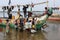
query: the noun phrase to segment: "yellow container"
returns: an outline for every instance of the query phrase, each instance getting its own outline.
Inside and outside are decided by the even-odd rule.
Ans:
[[[35,28],[35,25],[32,25],[32,28]]]

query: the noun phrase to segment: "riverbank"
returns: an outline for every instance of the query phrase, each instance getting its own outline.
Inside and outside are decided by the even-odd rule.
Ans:
[[[51,21],[60,21],[60,17],[49,17],[48,20]]]

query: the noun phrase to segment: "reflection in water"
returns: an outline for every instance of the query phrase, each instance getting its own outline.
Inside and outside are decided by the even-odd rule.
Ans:
[[[50,26],[45,29],[37,32],[33,34],[29,32],[25,31],[21,32],[19,30],[17,31],[13,29],[14,30],[10,29],[10,31],[5,37],[3,32],[0,32],[0,40],[4,40],[2,39],[7,40],[60,40],[60,24],[58,23],[47,23],[48,26]]]
[[[39,31],[33,34],[30,33],[26,31],[24,31],[22,32],[13,30],[11,31],[6,35],[4,40],[46,40],[46,39],[42,31]]]

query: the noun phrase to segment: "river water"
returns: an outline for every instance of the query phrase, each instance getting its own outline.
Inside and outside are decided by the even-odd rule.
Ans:
[[[46,29],[39,31],[33,34],[31,34],[31,33],[26,31],[20,32],[21,31],[10,30],[9,34],[5,35],[4,32],[0,32],[0,40],[60,40],[60,23],[58,22],[47,22],[47,26],[48,26]]]

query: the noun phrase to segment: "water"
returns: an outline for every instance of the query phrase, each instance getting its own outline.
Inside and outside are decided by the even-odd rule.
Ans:
[[[60,22],[53,22],[55,23],[51,22],[47,22],[48,27],[45,29],[37,32],[33,34],[29,33],[31,32],[25,31],[22,32],[18,31],[18,32],[14,30],[10,30],[10,33],[4,37],[4,35],[1,31],[0,34],[0,40],[60,40]]]
[[[4,17],[2,16],[8,17],[8,16],[7,12],[4,12],[0,11],[0,17]],[[42,14],[43,12],[38,11],[34,11],[33,14]],[[15,16],[17,13],[17,11],[13,11],[12,14],[13,15]],[[24,16],[23,12],[21,10],[20,14]],[[27,14],[28,16],[28,13]]]
[[[0,17],[8,17],[8,15],[6,11],[5,12],[1,11],[0,12]],[[45,12],[43,11],[33,11],[32,13],[37,15],[42,14]],[[60,11],[56,10],[52,12],[55,13],[60,14]],[[12,13],[15,17],[17,13],[17,11],[14,11]],[[19,12],[24,16],[23,11]],[[28,14],[27,13],[27,15],[28,15]]]

